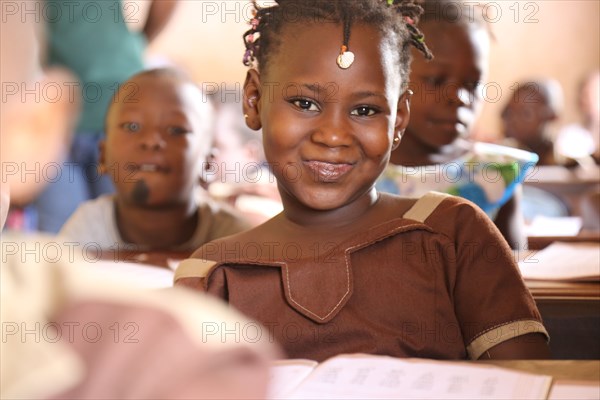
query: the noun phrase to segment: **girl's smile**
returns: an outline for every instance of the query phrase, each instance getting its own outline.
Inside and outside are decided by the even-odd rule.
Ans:
[[[313,160],[304,162],[308,169],[312,171],[316,181],[327,183],[334,183],[342,180],[346,174],[350,172],[354,165],[351,163],[338,163]]]
[[[361,215],[361,209],[372,204],[374,197],[374,183],[387,164],[395,137],[408,121],[407,101],[401,98],[401,86],[400,73],[389,60],[394,58],[397,50],[382,37],[378,29],[362,25],[353,25],[349,48],[355,55],[355,61],[349,69],[341,69],[335,62],[341,46],[342,26],[334,23],[330,24],[292,25],[282,32],[286,46],[278,48],[271,61],[273,66],[260,74],[253,69],[249,73],[245,88],[246,98],[257,98],[256,108],[249,108],[251,118],[257,117],[262,128],[265,154],[277,179],[287,215],[304,212],[343,210],[352,210],[352,215]]]

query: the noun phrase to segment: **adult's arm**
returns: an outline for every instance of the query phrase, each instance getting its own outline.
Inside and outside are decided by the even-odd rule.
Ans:
[[[167,24],[173,15],[179,3],[178,0],[154,0],[151,5],[145,25],[143,29],[143,32],[149,43],[157,37]]]

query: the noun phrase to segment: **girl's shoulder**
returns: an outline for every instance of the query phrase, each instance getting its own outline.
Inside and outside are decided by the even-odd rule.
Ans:
[[[429,221],[429,217],[439,214],[442,217],[457,214],[478,214],[482,212],[474,203],[466,199],[446,193],[434,191],[430,191],[418,197],[409,197],[401,196],[385,193],[381,193],[381,208],[380,212],[385,214],[392,218],[402,218],[422,222]]]
[[[483,211],[476,204],[469,200],[461,197],[441,192],[431,191],[419,197],[405,197],[384,193],[381,194],[382,200],[382,208],[381,212],[386,213],[392,218],[400,217],[404,219],[412,220],[423,223],[434,230],[440,230],[444,231],[451,230],[455,227],[466,224],[474,220],[481,220],[486,221],[489,219]]]

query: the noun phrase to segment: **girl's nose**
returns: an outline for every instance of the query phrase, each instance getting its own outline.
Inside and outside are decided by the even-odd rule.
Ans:
[[[445,93],[444,93],[448,103],[453,104],[458,104],[464,106],[470,107],[474,102],[475,93],[472,92],[468,89],[458,84],[454,83],[450,83],[446,88]]]
[[[323,115],[319,124],[312,134],[311,138],[313,142],[329,147],[340,147],[349,146],[354,140],[351,127],[348,120],[349,116],[340,115],[341,113],[332,114],[334,115]]]

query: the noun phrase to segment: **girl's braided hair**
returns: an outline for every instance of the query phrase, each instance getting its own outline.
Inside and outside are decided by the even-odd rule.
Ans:
[[[282,31],[288,25],[296,23],[327,22],[341,23],[344,27],[344,44],[347,44],[352,24],[365,24],[378,28],[383,37],[397,37],[397,45],[399,60],[399,68],[403,85],[407,84],[411,58],[410,49],[411,45],[418,49],[428,60],[433,57],[426,44],[423,35],[416,26],[423,11],[419,0],[276,0],[276,4],[269,7],[261,7],[253,0],[253,4],[255,8],[254,16],[250,23],[252,27],[243,34],[246,51],[243,62],[248,66],[259,65],[263,72],[267,69],[270,57],[277,49],[280,44]]]

